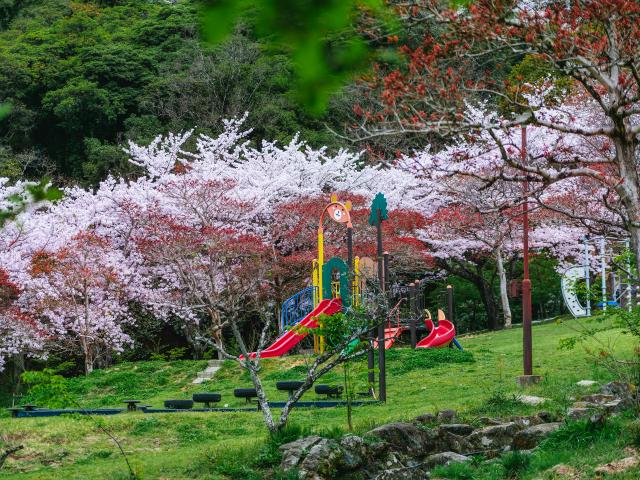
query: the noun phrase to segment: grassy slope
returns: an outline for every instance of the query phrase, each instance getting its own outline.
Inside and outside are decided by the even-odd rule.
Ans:
[[[126,469],[113,444],[96,426],[96,420],[120,439],[134,466],[143,478],[192,479],[261,478],[237,465],[255,463],[255,457],[266,437],[260,413],[193,413],[158,415],[126,414],[113,417],[19,419],[0,418],[0,440],[23,443],[26,449],[0,471],[0,478],[42,479],[127,478]],[[462,338],[463,346],[474,354],[475,363],[455,363],[397,373],[408,369],[413,353],[409,350],[392,353],[388,363],[388,403],[384,405],[357,408],[354,412],[356,431],[365,431],[373,425],[395,420],[410,419],[419,414],[445,408],[453,408],[466,412],[470,419],[488,407],[484,401],[496,391],[515,391],[513,379],[521,370],[521,329]],[[85,407],[116,405],[123,398],[136,397],[157,406],[165,398],[186,398],[203,387],[191,385],[190,381],[206,362],[142,362],[121,365],[72,381],[72,388]],[[536,372],[545,375],[545,381],[529,392],[551,398],[547,408],[561,410],[569,403],[568,397],[578,392],[575,382],[581,379],[608,380],[606,373],[595,369],[581,350],[567,351],[558,349],[558,339],[572,334],[572,321],[560,325],[548,324],[534,327],[534,363]],[[291,423],[306,430],[334,435],[345,427],[345,409],[299,409],[292,414]],[[285,378],[296,378],[305,361],[302,356],[265,360],[264,377],[273,399],[283,399],[285,394],[274,390],[275,381]],[[250,385],[249,379],[232,365],[226,365],[205,390],[223,392],[223,404],[240,405],[231,395],[232,388]],[[590,451],[587,461],[594,464],[620,457],[608,442],[606,447]],[[618,348],[629,349],[630,339],[612,330],[599,334],[604,342],[616,342]],[[354,365],[353,374],[361,389],[365,387],[366,370],[364,362]],[[584,452],[577,450],[562,460],[583,462]],[[327,383],[340,382],[341,370],[328,375]],[[514,407],[525,413],[528,407]]]

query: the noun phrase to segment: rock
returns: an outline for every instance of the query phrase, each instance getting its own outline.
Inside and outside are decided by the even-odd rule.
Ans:
[[[454,410],[442,410],[437,413],[437,421],[440,423],[453,423],[454,421],[457,417],[457,412]]]
[[[585,387],[589,387],[597,384],[598,382],[591,380],[581,380],[576,383],[577,386]]]
[[[536,412],[535,416],[542,420],[542,423],[551,423],[557,420],[557,418],[549,412],[545,411],[541,411],[537,413]]]
[[[312,446],[311,446],[305,458],[299,466],[299,475],[301,479],[308,480],[329,480],[335,478],[336,471],[342,466],[343,452],[336,440],[323,438]]]
[[[345,435],[340,442],[343,453],[343,460],[342,462],[347,469],[355,469],[365,464],[367,456],[367,446],[361,437],[354,435]]]
[[[534,396],[526,395],[522,395],[518,397],[519,401],[525,404],[535,406],[540,405],[546,402],[547,400],[546,398]]]
[[[460,454],[453,452],[444,452],[431,455],[425,459],[425,463],[428,468],[432,468],[437,466],[448,465],[452,463],[461,463],[465,462],[470,461],[470,458]]]
[[[596,467],[595,473],[600,474],[612,474],[621,473],[636,467],[640,465],[640,457],[632,456],[628,457]]]
[[[573,407],[575,408],[569,408],[567,411],[567,417],[572,420],[579,420],[590,416],[592,411],[591,409],[587,408],[579,408]]]
[[[613,381],[601,386],[600,393],[607,395],[612,395],[622,400],[623,402],[623,408],[630,407],[634,405],[638,400],[635,396],[637,395],[637,389],[629,384],[617,381]]]
[[[480,417],[479,416],[478,421],[484,425],[501,425],[502,423],[500,420],[488,417]]]
[[[555,422],[557,423],[549,423],[541,424],[529,427],[517,433],[514,438],[512,444],[512,448],[519,450],[526,450],[534,448],[544,439],[552,433],[559,429],[561,427],[561,423]]]
[[[613,395],[605,394],[595,394],[582,396],[580,401],[595,404],[603,404],[614,400],[617,398]]]
[[[468,435],[473,432],[474,428],[467,424],[444,424],[438,427],[438,428],[445,431],[456,435],[463,436]]]
[[[281,468],[285,471],[298,466],[300,462],[307,454],[310,448],[321,440],[321,437],[313,435],[280,446],[279,449],[282,454]]]
[[[513,416],[509,418],[509,421],[516,423],[520,428],[527,428],[531,426],[547,423],[541,418],[537,415],[533,415],[531,416]]]
[[[624,406],[623,400],[618,398],[610,402],[608,402],[602,405],[603,408],[609,413],[613,413],[618,412],[622,410]]]
[[[518,425],[513,422],[509,422],[509,423],[493,426],[486,427],[475,431],[466,438],[479,450],[498,449],[504,449],[510,447],[514,437],[518,433],[519,429]]]
[[[589,417],[589,423],[603,427],[606,421],[606,416],[603,412],[598,412],[593,414]]]
[[[431,424],[436,423],[437,419],[436,415],[430,413],[426,413],[415,418],[415,421],[419,423],[426,424]]]
[[[435,452],[451,451],[462,454],[474,451],[474,446],[466,437],[454,434],[440,428],[439,428],[436,442],[434,450]]]
[[[549,471],[554,477],[559,477],[571,480],[578,480],[580,476],[579,472],[574,468],[570,466],[562,464],[560,464],[551,468]]]
[[[434,430],[428,429],[422,429],[412,424],[400,422],[384,425],[368,432],[364,435],[377,437],[383,440],[395,450],[405,453],[413,457],[421,457],[433,452],[436,444],[437,434]]]

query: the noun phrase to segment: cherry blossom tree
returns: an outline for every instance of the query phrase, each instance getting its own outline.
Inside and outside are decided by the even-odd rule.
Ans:
[[[499,147],[502,168],[495,169],[496,177],[518,181],[527,179],[545,186],[570,178],[585,177],[600,183],[602,187],[616,194],[624,227],[630,234],[635,255],[640,255],[640,176],[638,172],[638,152],[640,81],[638,60],[640,48],[640,4],[623,0],[599,1],[534,2],[477,0],[462,8],[451,9],[436,1],[417,2],[400,10],[411,21],[436,24],[438,28],[428,29],[420,46],[401,46],[406,63],[401,67],[373,81],[371,85],[379,91],[378,110],[360,112],[363,137],[403,132],[448,134],[464,131],[475,138],[487,133]],[[503,139],[510,136],[511,127],[521,125],[544,130],[546,138],[557,137],[560,143],[548,142],[548,152],[537,158],[530,156],[522,163],[518,152],[510,149]],[[524,57],[546,75],[531,84],[519,73],[502,82],[495,80],[492,69],[481,67],[497,58],[502,61],[495,66],[518,64]],[[489,113],[478,117],[471,106],[485,99],[500,107],[503,114]]]
[[[137,297],[140,293],[141,287],[130,259],[125,258],[120,251],[111,248],[110,242],[92,232],[83,232],[74,236],[66,247],[51,251],[39,251],[32,256],[29,272],[32,281],[26,288],[24,301],[32,314],[42,319],[53,337],[52,350],[82,355],[84,359],[85,374],[91,373],[96,363],[109,358],[113,352],[121,352],[130,339],[122,330],[123,324],[134,321],[127,310],[127,302]]]

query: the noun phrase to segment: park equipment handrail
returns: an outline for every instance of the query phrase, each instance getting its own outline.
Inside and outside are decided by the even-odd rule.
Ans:
[[[293,327],[306,317],[314,308],[314,297],[317,287],[309,286],[289,298],[283,302],[282,306],[280,322],[280,331],[284,331],[289,327]]]

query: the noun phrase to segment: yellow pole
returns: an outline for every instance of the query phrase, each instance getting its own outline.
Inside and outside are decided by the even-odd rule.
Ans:
[[[323,300],[323,291],[322,270],[324,262],[324,240],[323,229],[321,225],[318,230],[318,261],[317,259],[318,267],[318,296],[319,300]]]
[[[357,255],[354,260],[354,277],[353,281],[352,292],[354,293],[352,303],[353,301],[354,306],[359,306],[360,302],[360,280],[359,263],[360,259]]]

